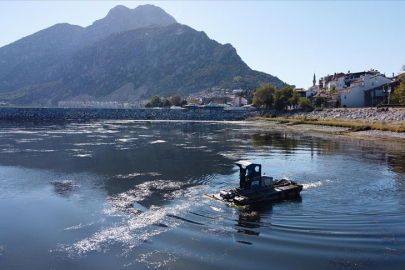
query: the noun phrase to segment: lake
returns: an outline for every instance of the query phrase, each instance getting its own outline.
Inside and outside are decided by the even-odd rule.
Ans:
[[[259,123],[142,121],[94,121],[90,122],[64,123],[2,122],[0,128],[0,269],[248,269],[405,269],[405,148],[400,144],[298,133],[271,125],[263,125]],[[238,169],[233,163],[239,160],[247,160],[262,164],[262,172],[277,179],[286,177],[304,185],[301,197],[295,200],[271,203],[246,209],[233,208],[204,196],[238,184]]]

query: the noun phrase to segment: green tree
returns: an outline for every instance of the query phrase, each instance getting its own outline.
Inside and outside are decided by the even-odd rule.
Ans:
[[[162,106],[162,102],[160,97],[158,95],[154,95],[156,96],[153,96],[150,100],[145,106],[146,107],[160,107]]]
[[[331,95],[338,92],[338,90],[336,86],[332,86],[332,87],[329,91],[330,96],[333,96]]]
[[[183,99],[182,98],[179,94],[174,94],[176,95],[173,95],[170,99],[171,104],[175,106],[180,106],[181,103]]]
[[[313,109],[313,107],[309,99],[305,97],[301,97],[299,100],[298,105],[303,108],[307,110],[309,110]]]
[[[169,99],[164,99],[162,102],[162,107],[166,107],[167,108],[172,106],[172,104]]]
[[[198,100],[194,98],[193,98],[191,99],[190,99],[188,103],[191,103],[198,104]]]
[[[315,100],[315,106],[317,107],[321,107],[323,103],[324,104],[326,101],[327,100],[323,97],[318,96]]]
[[[277,90],[274,94],[274,98],[273,105],[276,110],[283,110],[284,108],[284,102],[282,94],[280,90]]]
[[[184,106],[188,104],[187,100],[185,99],[184,99],[180,102],[180,106]]]
[[[274,93],[274,105],[275,109],[280,110],[286,109],[293,104],[290,102],[292,101],[293,95],[293,88],[289,85],[287,85]]]
[[[253,95],[253,99],[252,104],[255,106],[260,107],[264,106],[267,108],[271,108],[273,103],[273,97],[274,93],[278,90],[271,84],[267,84],[255,90],[254,94]]]
[[[297,91],[293,90],[293,94],[291,98],[289,100],[290,103],[293,108],[297,108],[296,107],[298,104],[301,97],[301,96]]]
[[[400,81],[400,84],[394,90],[394,92],[391,97],[392,102],[395,104],[405,105],[405,73],[403,73],[398,76]],[[402,68],[403,71],[405,71],[405,64]]]

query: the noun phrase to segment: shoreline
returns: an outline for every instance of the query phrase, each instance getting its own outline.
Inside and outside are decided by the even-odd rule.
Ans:
[[[165,110],[143,109],[136,110],[116,109],[74,109],[52,108],[0,108],[0,120],[3,124],[13,122],[41,123],[94,121],[101,120],[158,121],[182,121],[197,122],[201,121],[214,122],[254,123],[254,122],[269,126],[294,130],[301,133],[311,133],[371,140],[380,141],[388,140],[405,143],[405,108],[380,109],[376,108],[327,109],[320,111],[305,112],[299,111],[281,112],[271,111],[239,111],[231,112],[215,110],[195,110],[189,111],[181,110]]]
[[[362,139],[366,138],[374,140],[384,139],[405,140],[405,108],[389,108],[384,109],[374,108],[337,108],[335,109],[327,109],[320,111],[305,112],[295,111],[282,113],[268,117],[260,117],[250,120],[257,121],[272,122],[278,124],[283,125],[291,129],[298,129],[302,131],[307,131],[327,133],[333,135],[350,137],[354,137]]]
[[[389,148],[396,148],[405,149],[405,132],[394,132],[377,130],[355,131],[351,131],[347,128],[337,127],[332,126],[314,125],[307,124],[291,125],[280,123],[274,121],[260,120],[255,121],[251,121],[251,123],[255,123],[261,127],[265,127],[282,130],[287,130],[302,135],[306,135],[323,139],[333,140],[354,141],[359,144],[370,146],[371,143],[380,147]]]

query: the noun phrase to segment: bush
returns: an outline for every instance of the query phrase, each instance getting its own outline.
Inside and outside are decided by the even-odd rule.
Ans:
[[[308,111],[312,111],[313,109],[313,107],[311,103],[308,98],[301,97],[298,102],[298,105],[304,109]]]

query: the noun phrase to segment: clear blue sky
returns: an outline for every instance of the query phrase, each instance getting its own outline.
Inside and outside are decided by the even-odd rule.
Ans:
[[[405,1],[219,1],[66,1],[0,1],[0,47],[55,24],[65,22],[85,27],[106,16],[109,10],[119,4],[132,8],[144,4],[153,4],[162,8],[180,23],[185,24],[199,31],[203,31],[211,38],[223,44],[228,43],[233,45],[243,60],[253,69],[271,74],[290,84],[306,88],[311,85],[314,72],[318,78],[335,72],[362,71],[374,68],[389,76],[393,73],[398,74],[405,63]]]

